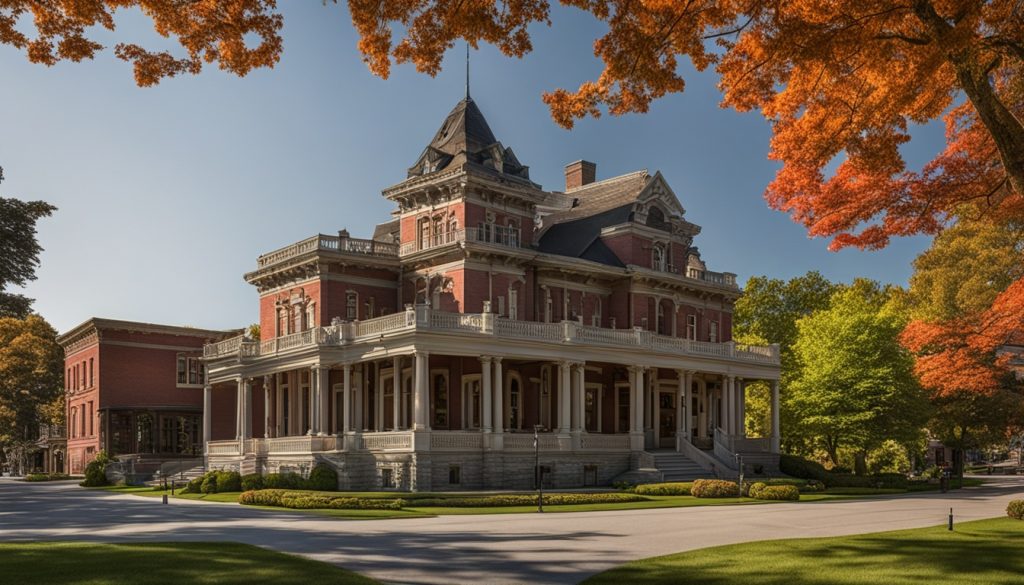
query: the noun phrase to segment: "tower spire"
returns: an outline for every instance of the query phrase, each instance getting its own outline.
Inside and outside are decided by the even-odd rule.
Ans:
[[[470,98],[470,45],[467,40],[466,47],[466,92],[465,97],[468,101]]]

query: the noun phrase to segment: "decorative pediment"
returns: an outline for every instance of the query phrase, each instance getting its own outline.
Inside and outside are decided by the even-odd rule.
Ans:
[[[638,195],[633,208],[634,221],[646,225],[682,236],[691,238],[700,232],[701,227],[684,220],[685,210],[678,198],[659,170],[648,182],[642,191]]]

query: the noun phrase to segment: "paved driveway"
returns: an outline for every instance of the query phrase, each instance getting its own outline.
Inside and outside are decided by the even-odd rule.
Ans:
[[[165,506],[157,499],[86,490],[69,483],[31,484],[0,479],[0,540],[50,539],[104,541],[180,540],[239,541],[334,563],[385,581],[401,583],[537,583],[568,584],[621,563],[645,557],[717,545],[772,538],[832,536],[943,524],[951,506],[958,521],[1002,516],[1009,499],[1024,497],[1024,477],[993,478],[992,485],[953,492],[829,502],[597,512],[466,516],[388,520],[348,521],[258,510],[232,504],[218,504],[179,500]]]

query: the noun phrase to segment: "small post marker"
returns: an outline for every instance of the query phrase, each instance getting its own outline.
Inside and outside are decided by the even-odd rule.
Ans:
[[[949,531],[953,531],[953,509],[951,506],[948,518],[948,529]]]
[[[167,503],[168,505],[168,497],[166,493],[162,495],[162,503],[166,505]]]

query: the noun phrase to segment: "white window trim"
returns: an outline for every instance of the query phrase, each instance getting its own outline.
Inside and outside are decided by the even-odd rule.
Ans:
[[[483,395],[482,378],[481,374],[467,374],[462,376],[461,391],[461,400],[463,418],[461,422],[462,430],[481,430],[483,421],[483,409],[482,411]],[[474,381],[480,383],[480,391],[481,393],[478,405],[480,409],[479,417],[481,426],[472,426],[472,418],[470,415],[470,401],[468,398],[468,389]]]

